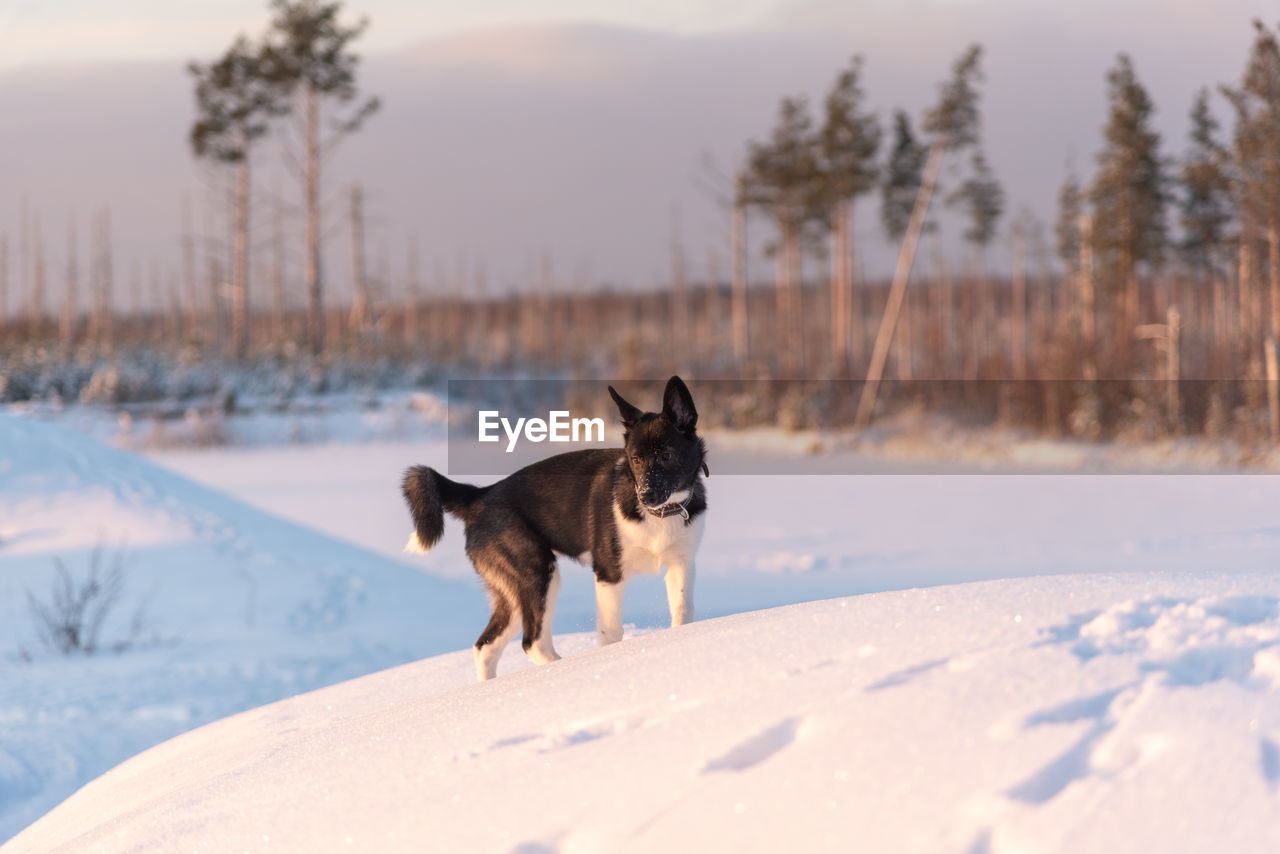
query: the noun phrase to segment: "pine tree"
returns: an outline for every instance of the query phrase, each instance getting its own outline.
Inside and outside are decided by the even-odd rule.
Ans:
[[[1089,191],[1094,221],[1093,234],[1094,250],[1104,274],[1104,282],[1116,290],[1125,289],[1128,308],[1127,322],[1131,325],[1137,321],[1137,278],[1139,265],[1154,267],[1161,263],[1167,243],[1166,206],[1168,200],[1166,167],[1160,153],[1160,136],[1152,127],[1153,103],[1138,79],[1129,56],[1121,53],[1106,77],[1110,112],[1103,129],[1104,145],[1096,157],[1097,169]]]
[[[1239,87],[1222,89],[1236,112],[1234,164],[1241,231],[1241,251],[1246,257],[1252,250],[1251,242],[1258,228],[1265,232],[1269,250],[1270,287],[1272,308],[1271,335],[1280,339],[1280,44],[1275,33],[1259,21],[1254,21],[1255,39],[1247,65]],[[1249,288],[1248,281],[1241,281],[1242,288]],[[1250,266],[1242,257],[1242,267]]]
[[[774,248],[777,264],[778,345],[788,368],[795,367],[791,342],[799,317],[799,289],[802,283],[802,263],[808,228],[813,222],[822,200],[817,141],[807,103],[803,97],[788,97],[781,100],[777,122],[768,143],[749,143],[747,177],[742,188],[743,201],[747,206],[759,208],[772,215],[777,231],[777,242]]]
[[[1196,95],[1191,112],[1191,146],[1181,166],[1179,175],[1182,192],[1179,202],[1180,212],[1179,220],[1183,235],[1179,247],[1188,265],[1202,275],[1211,274],[1227,238],[1227,231],[1233,218],[1230,175],[1228,169],[1229,153],[1216,136],[1220,126],[1210,111],[1208,89],[1201,89]]]
[[[825,100],[824,122],[818,134],[818,144],[826,193],[833,204],[852,201],[874,188],[879,170],[875,161],[881,139],[881,131],[876,114],[862,110],[865,94],[861,84],[862,57],[854,56],[848,67],[840,72]]]
[[[951,77],[938,87],[938,102],[926,112],[922,124],[922,129],[933,137],[934,144],[953,151],[979,144],[981,127],[979,105],[979,93],[975,84],[982,82],[981,60],[982,50],[981,45],[973,44],[953,64]]]
[[[981,61],[982,47],[974,43],[953,63],[951,76],[938,86],[938,101],[925,112],[921,127],[931,137],[927,149],[916,141],[908,116],[901,110],[895,111],[892,145],[882,191],[881,219],[890,237],[897,241],[903,239],[915,207],[920,203],[926,213],[934,186],[923,186],[926,167],[930,157],[940,158],[943,152],[961,150],[979,143],[981,126],[977,84],[982,81]]]
[[[369,24],[367,18],[347,27],[338,21],[342,3],[317,0],[271,0],[272,17],[267,38],[268,76],[281,93],[293,97],[302,114],[304,146],[303,166],[304,206],[306,219],[304,277],[308,300],[308,338],[314,354],[324,351],[324,316],[320,201],[321,171],[324,157],[342,137],[355,131],[381,105],[378,97],[361,98],[356,85],[357,55],[349,51],[349,44],[361,35]],[[321,111],[327,107],[335,111],[350,110],[344,116],[330,118],[331,137],[321,139]]]
[[[187,70],[196,80],[195,94],[197,117],[189,132],[189,141],[196,156],[235,167],[233,218],[232,346],[237,357],[247,356],[249,340],[249,241],[251,185],[250,152],[255,142],[267,133],[270,119],[284,111],[279,94],[263,77],[263,52],[241,35],[219,59],[208,65],[190,63]]]
[[[996,226],[1004,210],[1004,192],[991,170],[983,153],[978,149],[972,153],[970,165],[971,175],[949,196],[948,203],[963,207],[968,222],[963,237],[981,251],[986,249],[997,234]]]
[[[1084,210],[1084,196],[1078,179],[1073,169],[1068,175],[1058,191],[1058,213],[1054,228],[1058,255],[1067,271],[1075,271],[1079,264],[1080,240],[1080,218]]]
[[[975,85],[982,80],[980,45],[973,44],[953,63],[951,77],[938,87],[938,102],[926,112],[922,126],[932,137],[920,177],[919,185],[903,235],[893,280],[878,330],[855,418],[857,427],[869,424],[900,310],[903,303],[919,236],[925,228],[929,207],[944,153],[979,144],[980,135],[979,93]],[[909,132],[911,126],[899,115],[895,122],[895,155],[904,152],[902,174],[907,172],[914,143]],[[882,205],[882,216],[891,233],[896,222],[892,205],[888,217]],[[891,154],[889,182],[896,181]]]
[[[906,232],[921,184],[924,166],[929,152],[917,140],[913,132],[909,115],[900,109],[894,113],[891,145],[881,187],[881,220],[887,234],[894,242],[900,242]]]
[[[825,101],[825,118],[817,137],[823,185],[824,204],[828,211],[833,259],[831,286],[832,357],[837,366],[843,367],[847,364],[852,307],[853,207],[857,198],[875,189],[879,171],[876,161],[882,132],[876,114],[863,111],[864,92],[861,85],[862,58],[856,55],[847,67],[839,73]]]

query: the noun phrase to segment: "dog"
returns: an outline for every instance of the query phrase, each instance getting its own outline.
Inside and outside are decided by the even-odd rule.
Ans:
[[[703,476],[709,476],[706,443],[696,434],[697,414],[689,389],[677,375],[666,383],[661,412],[645,412],[625,401],[611,385],[607,390],[618,407],[624,431],[624,448],[575,451],[554,456],[528,466],[489,486],[458,483],[423,465],[407,469],[401,486],[415,526],[405,550],[426,552],[443,534],[444,512],[464,521],[467,554],[484,584],[492,605],[492,617],[474,645],[478,680],[494,678],[502,651],[522,624],[524,650],[536,665],[560,659],[552,643],[552,623],[560,579],[555,556],[564,555],[590,566],[595,575],[598,642],[602,646],[622,640],[622,595],[632,575],[660,572],[663,565],[672,627],[693,620],[694,557],[703,533],[707,504]]]

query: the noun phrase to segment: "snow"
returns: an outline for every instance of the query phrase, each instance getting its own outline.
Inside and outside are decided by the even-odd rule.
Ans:
[[[712,474],[707,483],[711,511],[698,557],[697,610],[703,618],[842,595],[1006,577],[1063,573],[1174,570],[1261,571],[1280,566],[1280,532],[1274,509],[1280,505],[1280,476],[1257,474],[1170,474],[1114,475],[980,473],[972,470],[927,474],[914,466],[897,475],[882,461],[879,475],[847,476],[786,473],[770,442],[765,462],[742,459],[755,452],[740,439],[710,438]],[[409,463],[437,464],[448,456],[442,438],[409,441],[157,452],[151,458],[192,479],[212,485],[267,512],[317,527],[370,551],[441,576],[471,584],[475,574],[464,553],[460,525],[448,521],[444,538],[425,558],[402,553],[409,525],[396,484]],[[567,562],[556,623],[558,632],[589,630],[594,624],[594,593],[588,572]],[[661,578],[635,578],[627,594],[626,619],[645,626],[659,626],[667,610]],[[819,454],[796,458],[801,473],[823,459]],[[776,474],[723,475],[750,465]],[[492,477],[461,478],[481,484]]]
[[[564,851],[781,850],[974,851],[1275,851],[1280,842],[1280,705],[1275,670],[1280,627],[1275,580],[1268,575],[1146,574],[1006,580],[842,598],[732,616],[630,638],[614,646],[591,651],[584,636],[569,637],[564,661],[470,685],[468,652],[422,661],[255,710],[199,729],[134,758],[90,785],[9,844],[5,851],[398,851]]]
[[[409,523],[396,487],[405,465],[446,458],[441,432],[337,415],[336,443],[151,451],[149,462],[46,419],[0,414],[0,838],[2,851],[384,851],[871,850],[960,852],[1277,850],[1280,834],[1280,529],[1275,523],[1280,477],[1268,475],[1126,475],[999,474],[877,462],[860,477],[816,475],[823,452],[766,439],[712,436],[711,511],[698,562],[697,623],[667,631],[661,578],[637,578],[627,593],[625,641],[595,650],[590,572],[567,562],[555,629],[562,661],[535,670],[513,643],[494,682],[476,685],[469,646],[487,617],[455,523],[427,557],[401,554]],[[37,645],[25,593],[46,596],[57,558],[82,577],[95,546],[124,556],[126,592],[103,640],[133,643],[127,650],[61,658]],[[723,475],[748,468],[760,447],[773,474]]]
[[[276,699],[453,648],[485,617],[483,603],[469,587],[433,577],[266,515],[57,424],[0,414],[0,839],[7,838],[86,782],[134,753],[197,725]],[[27,595],[48,602],[57,559],[82,582],[99,547],[104,570],[119,555],[124,581],[120,602],[103,625],[100,654],[62,658],[41,646]],[[119,654],[110,648],[125,644],[131,648]]]

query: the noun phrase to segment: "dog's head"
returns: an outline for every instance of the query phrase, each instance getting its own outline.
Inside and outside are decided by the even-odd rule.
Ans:
[[[672,376],[666,385],[661,413],[645,412],[624,400],[611,385],[608,390],[619,409],[623,425],[627,465],[634,481],[638,500],[649,508],[658,508],[672,500],[682,500],[697,481],[700,473],[710,474],[705,463],[706,449],[704,443],[696,434],[697,413],[689,390],[679,376]]]

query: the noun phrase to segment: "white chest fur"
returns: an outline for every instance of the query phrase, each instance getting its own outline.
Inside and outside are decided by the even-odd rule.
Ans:
[[[661,518],[644,512],[639,521],[626,518],[615,504],[613,511],[619,539],[623,577],[659,572],[663,566],[687,566],[691,564],[704,530],[705,514],[700,515],[686,525],[683,517],[677,514]]]

